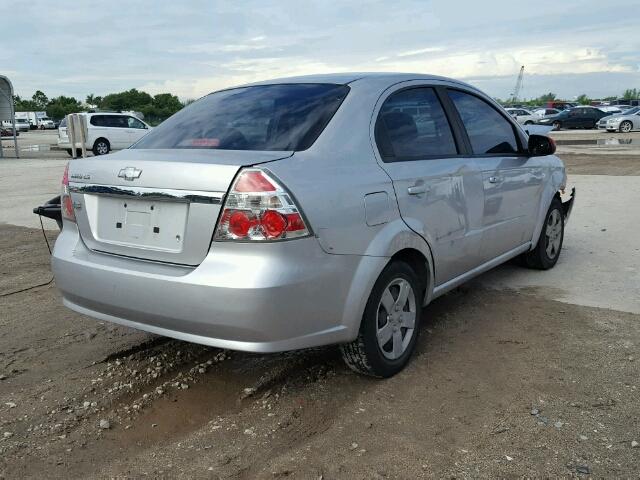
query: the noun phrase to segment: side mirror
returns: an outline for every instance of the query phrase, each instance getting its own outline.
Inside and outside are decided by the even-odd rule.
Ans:
[[[533,134],[529,136],[528,143],[528,149],[529,153],[533,156],[542,156],[551,155],[555,153],[556,149],[556,145],[554,141],[549,137],[541,135]]]

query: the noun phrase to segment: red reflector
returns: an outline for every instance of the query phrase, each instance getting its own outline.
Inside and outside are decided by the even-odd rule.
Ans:
[[[286,228],[287,223],[284,217],[279,213],[273,210],[268,210],[262,215],[261,224],[264,230],[266,238],[277,238],[281,236],[284,232]]]
[[[221,141],[217,138],[199,138],[197,139],[191,139],[191,146],[212,147],[219,147]]]
[[[68,162],[65,168],[62,180],[62,185],[67,186],[69,185],[69,180],[68,173],[69,165]]]
[[[234,191],[239,192],[267,192],[276,191],[276,187],[258,171],[247,171],[242,173],[238,179],[234,188]]]
[[[247,236],[250,227],[252,223],[245,213],[241,211],[236,211],[230,215],[229,220],[229,225],[228,230],[234,235],[238,237],[243,237]]]
[[[65,195],[64,197],[63,195],[63,204],[62,208],[64,209],[63,216],[68,219],[73,220],[75,219],[75,214],[73,208],[73,204],[70,196],[69,195]]]
[[[288,225],[286,231],[293,231],[304,230],[306,227],[302,218],[299,213],[291,213],[286,215]]]

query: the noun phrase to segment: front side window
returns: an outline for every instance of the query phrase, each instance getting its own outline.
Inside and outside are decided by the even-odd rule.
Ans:
[[[459,113],[468,135],[474,155],[493,154],[513,154],[518,152],[518,145],[512,124],[494,108],[486,102],[478,97],[458,90],[449,90],[449,95]]]
[[[145,125],[139,120],[133,117],[127,117],[127,121],[128,125],[129,128],[144,129]]]
[[[454,155],[458,153],[452,132],[443,108],[433,88],[422,87],[403,90],[391,95],[385,102],[380,111],[376,123],[375,139],[384,162],[411,160],[432,157],[444,157]]]
[[[149,132],[142,140],[135,144],[133,148],[144,149],[176,148],[183,149],[205,148],[210,149],[279,151],[284,150],[300,151],[309,148],[322,132],[343,101],[349,90],[349,86],[333,84],[306,84],[300,83],[250,86],[215,92],[189,105]]]

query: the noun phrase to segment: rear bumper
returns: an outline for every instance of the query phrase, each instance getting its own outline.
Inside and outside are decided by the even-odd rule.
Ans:
[[[62,292],[64,304],[73,310],[100,319],[174,338],[217,347],[256,352],[276,352],[349,341],[355,338],[366,300],[373,282],[386,263],[387,258],[325,254],[315,238],[268,244],[216,243],[203,262],[196,268],[147,262],[90,251],[83,243],[74,224],[66,222],[53,251],[52,264],[57,286]]]

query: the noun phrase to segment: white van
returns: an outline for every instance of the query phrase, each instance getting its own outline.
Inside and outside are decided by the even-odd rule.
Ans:
[[[87,118],[87,139],[86,148],[96,155],[103,155],[115,150],[127,148],[144,136],[151,128],[148,124],[131,115],[119,113],[95,112],[97,113],[83,113]],[[63,119],[58,129],[58,139],[57,143],[60,148],[65,149],[71,156],[72,148],[67,134],[66,119]]]

